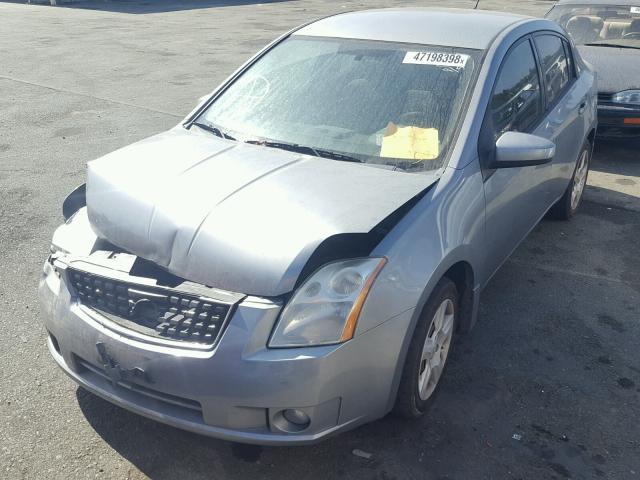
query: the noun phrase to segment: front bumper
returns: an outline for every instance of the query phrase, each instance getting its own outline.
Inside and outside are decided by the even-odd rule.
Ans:
[[[277,302],[249,296],[239,304],[218,343],[210,349],[195,349],[146,341],[143,336],[128,334],[101,314],[78,303],[67,283],[64,267],[56,269],[47,261],[40,285],[40,295],[44,312],[50,352],[61,368],[81,386],[115,404],[152,419],[186,430],[231,441],[271,445],[284,445],[314,443],[328,436],[386,415],[392,401],[393,379],[404,335],[409,325],[412,311],[408,311],[341,345],[304,348],[268,349],[266,344],[281,307]],[[283,409],[301,409],[310,419],[309,427],[297,431],[281,420]],[[107,352],[112,364],[105,364],[97,344]]]
[[[640,136],[640,107],[636,107],[624,105],[620,105],[604,102],[598,103],[598,134],[602,136]]]

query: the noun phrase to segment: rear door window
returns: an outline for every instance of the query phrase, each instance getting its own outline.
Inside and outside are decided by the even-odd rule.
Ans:
[[[539,56],[544,80],[547,105],[552,105],[561,96],[571,79],[569,62],[566,55],[562,39],[556,35],[546,34],[536,36],[534,40]]]
[[[497,78],[491,100],[491,115],[493,123],[495,138],[507,131],[515,131],[526,132],[531,129],[539,118],[542,111],[540,85],[535,58],[529,40],[525,40],[511,49],[504,61]]]

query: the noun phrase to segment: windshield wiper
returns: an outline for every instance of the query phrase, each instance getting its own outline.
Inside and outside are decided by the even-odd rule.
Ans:
[[[314,148],[297,144],[281,142],[260,139],[258,140],[246,140],[245,143],[254,145],[258,145],[281,149],[294,152],[306,154],[310,154],[316,156],[320,156]]]
[[[218,127],[212,124],[199,122],[193,122],[192,124],[217,136],[229,140],[236,140],[234,137],[223,131]]]
[[[606,47],[623,48],[636,49],[640,49],[640,46],[626,45],[614,43],[602,42],[595,42],[591,43],[586,43],[582,45],[589,46],[597,46]]]
[[[267,140],[247,140],[245,143],[256,145],[260,145],[300,153],[313,155],[319,157],[343,161],[356,162],[361,163],[362,160],[352,156],[336,152],[293,143],[279,142]]]
[[[326,158],[343,161],[361,163],[364,161],[356,157],[341,153],[333,151],[321,149],[316,149],[316,152],[318,152],[319,156]]]

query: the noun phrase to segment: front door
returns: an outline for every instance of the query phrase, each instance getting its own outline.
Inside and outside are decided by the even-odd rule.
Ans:
[[[535,225],[548,209],[550,197],[551,164],[490,170],[485,167],[490,162],[495,146],[495,141],[506,131],[517,131],[544,136],[544,109],[542,87],[531,38],[525,37],[514,44],[505,56],[494,85],[493,92],[483,124],[479,148],[480,160],[483,165],[486,207],[485,258],[485,271],[492,275]]]

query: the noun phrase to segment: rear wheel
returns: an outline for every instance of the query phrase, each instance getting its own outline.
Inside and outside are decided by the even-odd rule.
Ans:
[[[591,152],[591,146],[589,142],[586,142],[579,155],[571,181],[562,197],[554,204],[549,213],[552,217],[563,220],[568,220],[575,214],[581,202],[584,190],[586,186],[590,162]]]
[[[419,320],[409,347],[399,387],[398,394],[393,412],[406,418],[416,418],[422,416],[427,409],[438,385],[451,349],[458,316],[458,295],[456,287],[452,281],[445,277],[438,283],[423,310],[423,314]]]

